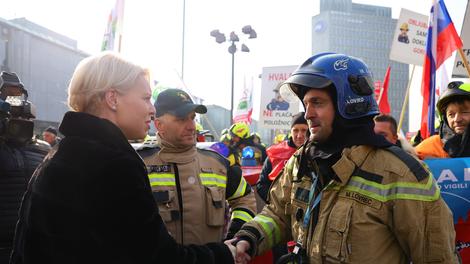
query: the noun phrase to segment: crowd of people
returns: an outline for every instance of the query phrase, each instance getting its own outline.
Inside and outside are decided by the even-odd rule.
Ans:
[[[451,82],[436,104],[441,119],[439,133],[424,140],[415,147],[399,134],[396,120],[392,116],[380,114],[373,95],[372,76],[366,64],[360,59],[343,54],[321,53],[308,58],[278,89],[288,89],[302,101],[305,111],[292,116],[290,132],[276,136],[269,147],[247,123],[235,123],[222,131],[219,141],[208,147],[197,146],[203,130],[194,120],[208,111],[204,105],[194,103],[189,94],[179,88],[161,91],[153,104],[148,70],[113,53],[105,52],[85,59],[76,67],[68,88],[68,111],[57,128],[49,126],[42,134],[43,142],[32,135],[34,114],[28,111],[27,91],[16,74],[3,71],[1,77],[0,186],[0,263],[247,263],[256,256],[273,249],[274,263],[459,263],[452,213],[444,201],[432,174],[422,160],[428,158],[469,157],[470,83]],[[243,167],[262,167],[258,182],[251,186],[243,176]],[[156,126],[156,139],[135,149],[129,142],[146,138],[151,122]],[[10,111],[9,97],[21,97],[21,111]],[[14,135],[7,128],[20,125],[22,129]],[[257,210],[257,196],[262,202],[262,210]],[[286,249],[289,241],[294,250]]]

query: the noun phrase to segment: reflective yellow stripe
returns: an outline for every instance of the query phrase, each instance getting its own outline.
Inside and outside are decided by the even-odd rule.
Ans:
[[[164,173],[151,173],[147,176],[149,177],[150,185],[153,186],[176,186],[175,178],[174,174]]]
[[[203,185],[216,186],[224,188],[226,187],[226,176],[224,175],[220,175],[212,173],[200,173],[199,175],[201,179]]]
[[[233,195],[228,198],[227,200],[231,200],[234,199],[241,197],[245,194],[247,186],[247,183],[244,177],[241,177],[240,180],[239,184],[236,191],[235,191]]]
[[[253,217],[248,213],[244,211],[238,210],[234,210],[232,214],[231,219],[232,220],[237,218],[245,222],[247,222],[253,219]]]
[[[375,182],[369,181],[357,176],[352,176],[345,189],[347,190],[354,191],[383,202],[400,199],[424,201],[434,201],[440,198],[440,191],[431,174],[425,184],[415,183],[399,182],[388,184],[379,184]]]
[[[268,248],[270,248],[280,242],[280,230],[273,218],[267,216],[257,214],[253,220],[260,224],[263,230],[267,237],[268,241]]]

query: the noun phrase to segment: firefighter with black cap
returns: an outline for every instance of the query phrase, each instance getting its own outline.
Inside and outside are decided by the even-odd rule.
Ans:
[[[458,254],[455,249],[455,234],[451,212],[440,196],[440,191],[432,175],[419,161],[374,133],[373,117],[379,113],[373,94],[372,76],[364,62],[357,58],[341,54],[321,53],[310,58],[301,65],[283,85],[293,91],[303,102],[311,134],[310,141],[296,152],[286,165],[283,174],[276,178],[270,191],[270,203],[251,221],[244,225],[232,241],[237,245],[238,260],[262,253],[274,245],[292,240],[297,242],[292,254],[286,257],[290,263],[407,263],[458,263]]]
[[[163,219],[168,230],[178,243],[199,245],[211,242],[218,242],[231,237],[238,231],[242,224],[252,219],[256,211],[256,203],[254,195],[250,186],[243,177],[239,166],[230,166],[229,161],[215,151],[196,148],[196,136],[195,117],[196,113],[205,114],[208,109],[203,105],[194,103],[187,93],[178,89],[167,89],[159,94],[154,105],[156,109],[155,125],[157,129],[157,144],[148,148],[142,149],[138,152],[143,158],[148,170],[148,175],[154,196],[159,208],[159,212]],[[230,207],[231,215],[230,225],[227,233],[225,219],[227,203]]]

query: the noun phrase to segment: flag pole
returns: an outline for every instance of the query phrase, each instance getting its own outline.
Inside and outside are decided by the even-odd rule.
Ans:
[[[401,112],[400,116],[399,123],[397,131],[400,131],[402,126],[405,113],[407,104],[408,104],[409,98],[410,88],[414,73],[415,69],[415,65],[413,64],[411,75],[411,76],[408,83],[406,92],[404,101]]]
[[[458,53],[459,51],[460,57],[461,57],[465,68],[467,72],[469,79],[470,77],[470,70],[468,62],[466,57],[464,53],[463,52],[462,48],[460,48],[462,47],[458,48]]]

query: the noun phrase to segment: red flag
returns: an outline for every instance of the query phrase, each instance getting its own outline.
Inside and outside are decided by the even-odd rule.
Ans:
[[[421,90],[423,96],[423,100],[421,124],[421,135],[423,139],[432,135],[435,131],[434,123],[435,115],[435,105],[436,97],[435,93],[436,85],[436,71],[447,58],[451,56],[453,51],[462,47],[462,41],[457,33],[443,0],[438,0],[431,9],[431,14],[429,20],[429,25],[427,37],[425,61],[423,67],[423,74]]]
[[[391,110],[390,105],[388,99],[388,89],[389,83],[391,66],[388,66],[384,79],[383,84],[383,88],[379,97],[378,105],[379,107],[380,112],[384,114],[390,114]]]

